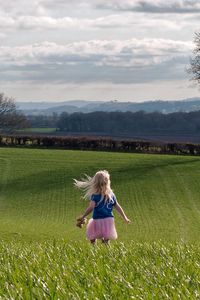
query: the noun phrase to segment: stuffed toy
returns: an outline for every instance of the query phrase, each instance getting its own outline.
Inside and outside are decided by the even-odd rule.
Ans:
[[[76,226],[82,228],[84,224],[85,225],[87,222],[87,218],[79,218],[81,217],[77,218]]]

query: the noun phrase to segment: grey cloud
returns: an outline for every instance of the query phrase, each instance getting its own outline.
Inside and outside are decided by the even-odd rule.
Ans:
[[[85,60],[95,58],[97,63],[102,61],[98,57],[110,59],[119,58],[122,63],[118,65],[123,67],[123,59],[128,60],[131,67],[135,65],[131,63],[131,59],[136,59],[142,57],[141,65],[145,66],[150,64],[161,63],[173,57],[187,55],[193,48],[193,42],[188,42],[159,39],[131,39],[127,40],[93,40],[62,45],[50,42],[46,42],[30,45],[18,47],[0,47],[0,62],[14,62],[18,63],[22,62],[29,63],[46,59],[50,60],[54,57],[60,58],[64,58],[69,62],[73,62],[73,57],[79,57]]]
[[[1,80],[25,80],[42,81],[46,82],[50,81],[75,82],[100,82],[104,81],[116,83],[130,83],[149,82],[160,79],[158,80],[181,78],[185,76],[184,71],[185,66],[188,62],[188,58],[192,47],[189,43],[178,41],[149,39],[145,40],[138,40],[134,39],[123,41],[97,41],[99,40],[62,45],[47,42],[40,44],[31,45],[22,47],[0,47],[0,75]]]
[[[152,82],[158,80],[172,80],[185,78],[184,67],[175,72],[171,67],[171,62],[170,62],[157,66],[150,66],[146,68],[138,68],[130,69],[124,68],[116,69],[115,67],[109,66],[102,67],[96,66],[90,63],[84,63],[77,65],[72,66],[63,64],[60,66],[48,63],[49,64],[43,65],[14,66],[0,71],[1,77],[1,81],[33,81],[43,83],[41,82],[49,83],[47,82],[74,83],[83,83],[104,82],[108,82],[118,84],[126,84],[137,83]],[[172,68],[176,69],[176,65]]]
[[[91,7],[90,3],[85,3],[85,1],[79,1],[75,0],[71,1],[65,0],[67,1],[58,0],[54,1],[48,0],[33,0],[29,1],[25,0],[17,0],[19,1],[8,0],[6,1],[0,0],[0,15],[17,17],[18,16],[25,16],[23,15],[30,16],[58,16],[58,17],[62,15],[68,16],[72,10],[76,9],[78,10],[85,7],[87,8]]]
[[[96,3],[96,8],[104,9],[108,9],[120,11],[134,11],[138,12],[155,13],[200,13],[200,4],[199,0],[170,0],[166,1],[162,0],[129,0],[119,1],[121,0],[101,1],[101,0]]]
[[[6,1],[0,0],[1,15],[3,11],[7,16],[22,16],[26,15],[37,16],[42,16],[63,15],[63,13],[68,17],[71,10],[79,10],[83,9],[84,14],[86,10],[97,9],[117,11],[123,11],[153,13],[194,13],[192,14],[200,13],[200,4],[199,0],[153,0],[110,0],[109,1],[103,0],[95,0],[91,1],[87,0],[75,0],[71,1],[67,0],[59,0],[55,1],[51,0],[34,0],[30,1],[22,0],[18,0],[17,3],[10,0]]]

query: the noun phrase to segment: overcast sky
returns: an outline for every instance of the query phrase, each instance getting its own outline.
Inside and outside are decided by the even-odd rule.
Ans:
[[[200,0],[92,0],[88,1],[74,0],[29,0],[0,0],[0,91],[19,100],[26,101],[30,100],[39,101],[59,101],[75,99],[96,100],[103,100],[138,101],[158,99],[181,99],[191,97],[200,96],[200,90],[189,80],[189,76],[186,71],[193,48],[194,31],[200,31]]]

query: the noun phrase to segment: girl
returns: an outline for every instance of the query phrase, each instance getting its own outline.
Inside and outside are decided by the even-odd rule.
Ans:
[[[75,180],[75,186],[85,191],[84,198],[90,198],[90,203],[84,214],[79,217],[77,221],[84,223],[85,217],[93,211],[93,217],[89,221],[87,227],[87,237],[91,242],[91,243],[95,245],[96,239],[102,239],[102,243],[103,242],[107,244],[110,239],[117,240],[117,234],[114,221],[114,217],[112,211],[114,207],[117,211],[127,223],[131,222],[127,217],[124,212],[122,208],[117,201],[116,197],[111,188],[110,183],[110,174],[106,170],[102,171],[98,171],[93,178],[86,175],[86,179],[81,181]]]

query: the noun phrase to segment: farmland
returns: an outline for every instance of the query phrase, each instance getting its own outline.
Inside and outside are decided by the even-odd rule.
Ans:
[[[78,240],[84,240],[84,231],[79,230],[74,226],[76,217],[86,208],[88,202],[80,199],[81,193],[73,187],[73,178],[80,178],[86,173],[92,176],[98,169],[107,169],[111,174],[112,186],[120,203],[123,207],[132,221],[131,225],[124,224],[120,217],[116,215],[116,222],[120,240],[149,241],[161,240],[194,242],[199,240],[200,220],[200,203],[199,199],[200,191],[200,157],[194,157],[154,155],[77,151],[16,149],[0,148],[0,155],[1,192],[0,201],[1,208],[0,212],[1,224],[0,232],[2,236],[7,238],[18,237],[22,239],[34,239],[59,238]]]
[[[137,299],[199,299],[200,281],[199,233],[200,229],[200,203],[199,199],[200,191],[200,158],[192,156],[156,155],[103,152],[28,149],[0,148],[0,217],[1,221],[0,232],[1,238],[0,255],[1,259],[0,288],[0,299]],[[86,173],[92,176],[98,169],[107,169],[111,175],[112,186],[119,201],[133,223],[127,224],[114,212],[119,239],[107,249],[100,244],[94,249],[87,242],[85,236],[85,228],[80,229],[75,226],[75,219],[86,209],[87,201],[80,199],[81,193],[73,187],[73,178],[81,178]],[[93,284],[94,275],[96,279]]]

